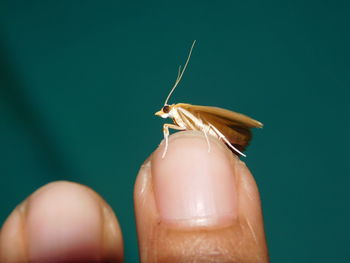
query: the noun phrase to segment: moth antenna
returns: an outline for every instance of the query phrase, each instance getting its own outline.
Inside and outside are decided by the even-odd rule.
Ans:
[[[176,80],[177,81],[178,80],[181,73],[181,65],[180,65],[178,70],[178,74]]]
[[[164,105],[167,105],[167,103],[172,94],[179,83],[180,82],[183,75],[186,69],[190,59],[192,52],[193,49],[196,42],[196,40],[195,39],[190,49],[189,54],[187,58],[186,62],[182,70],[181,71],[181,66],[180,66],[177,79],[176,79],[175,83],[166,99]]]

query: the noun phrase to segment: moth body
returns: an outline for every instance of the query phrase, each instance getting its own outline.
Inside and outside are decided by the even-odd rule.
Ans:
[[[165,141],[165,147],[163,155],[163,159],[167,151],[168,145],[169,128],[180,130],[193,130],[202,132],[207,140],[208,146],[208,151],[210,151],[210,145],[208,135],[213,136],[220,140],[224,141],[231,150],[243,156],[245,156],[242,152],[248,144],[251,138],[251,133],[250,128],[254,127],[259,128],[263,127],[261,123],[247,116],[227,110],[215,107],[194,105],[182,103],[177,104],[166,105],[159,111],[154,114],[163,118],[171,118],[174,124],[164,124],[163,130]]]

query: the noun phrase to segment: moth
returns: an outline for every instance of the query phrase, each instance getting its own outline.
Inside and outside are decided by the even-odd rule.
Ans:
[[[194,130],[202,132],[206,139],[208,146],[208,152],[210,152],[210,144],[208,136],[213,136],[221,140],[234,152],[245,157],[246,156],[243,152],[249,143],[252,137],[251,128],[262,128],[264,124],[245,115],[217,107],[193,105],[184,103],[173,104],[169,105],[168,101],[175,89],[178,85],[187,67],[189,61],[196,41],[194,41],[190,49],[189,54],[182,70],[180,65],[178,75],[174,85],[169,93],[161,110],[155,113],[155,115],[165,118],[172,118],[173,124],[167,123],[163,125],[163,131],[165,142],[164,152],[161,158],[165,157],[168,147],[169,128],[176,130]]]

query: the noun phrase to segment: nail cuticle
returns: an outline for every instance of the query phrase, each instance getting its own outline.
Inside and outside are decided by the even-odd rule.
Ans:
[[[160,221],[162,225],[172,229],[187,229],[191,230],[196,229],[207,229],[205,230],[214,229],[220,229],[226,227],[228,227],[235,223],[237,218],[236,217],[231,215],[227,215],[227,217],[215,218],[209,217],[199,218],[170,220],[166,219],[161,219]]]

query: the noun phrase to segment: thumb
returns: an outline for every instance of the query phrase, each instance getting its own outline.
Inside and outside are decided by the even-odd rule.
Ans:
[[[254,180],[246,165],[230,152],[224,144],[214,138],[210,138],[211,149],[210,153],[204,136],[197,132],[179,132],[169,138],[169,149],[164,159],[161,158],[163,149],[162,144],[141,168],[136,182],[134,196],[141,262],[268,262],[268,256],[258,190]]]

